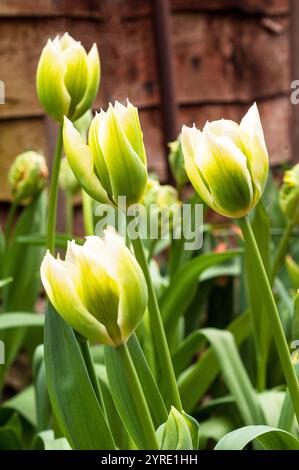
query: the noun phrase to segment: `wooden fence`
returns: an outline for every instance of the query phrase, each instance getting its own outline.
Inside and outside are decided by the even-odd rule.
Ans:
[[[157,55],[152,0],[0,0],[0,78],[5,84],[5,104],[0,106],[0,200],[7,200],[9,196],[6,180],[6,172],[13,158],[24,149],[32,148],[48,152],[49,121],[45,116],[36,96],[35,85],[35,72],[39,56],[47,38],[67,31],[89,48],[94,41],[99,45],[102,67],[102,77],[100,91],[95,107],[106,106],[109,101],[116,99],[123,101],[128,97],[139,109],[149,160],[149,166],[157,172],[162,179],[166,179],[166,163],[162,131],[160,80],[157,64]],[[178,129],[182,123],[202,125],[208,120],[224,117],[239,120],[250,104],[256,100],[259,104],[272,164],[283,163],[291,159],[290,132],[291,107],[289,98],[291,77],[290,52],[290,8],[288,0],[172,0],[170,17],[172,57],[175,83],[175,97],[178,110]]]

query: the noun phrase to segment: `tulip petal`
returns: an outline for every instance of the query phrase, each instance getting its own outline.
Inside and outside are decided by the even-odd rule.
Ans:
[[[48,114],[58,121],[62,123],[63,116],[67,114],[70,106],[71,99],[64,82],[64,78],[66,71],[66,65],[62,57],[59,47],[55,46],[54,41],[49,40],[43,50],[39,62],[37,69],[36,82],[38,95],[41,102]]]
[[[90,109],[96,97],[98,90],[100,82],[101,71],[100,62],[98,51],[96,44],[93,44],[91,49],[87,56],[88,77],[85,92],[81,100],[77,105],[72,119],[74,121],[78,119],[89,109]]]
[[[240,128],[247,137],[246,147],[248,150],[248,161],[253,182],[258,191],[258,198],[262,194],[266,184],[268,175],[269,161],[267,149],[265,142],[264,135],[261,123],[258,109],[255,103],[248,111],[241,121]]]
[[[105,124],[105,113],[102,109],[98,115],[98,112],[92,121],[89,131],[88,136],[88,145],[92,151],[94,162],[98,177],[106,190],[110,198],[112,198],[112,191],[110,179],[106,163],[99,143],[100,126]]]
[[[85,308],[80,299],[77,293],[74,284],[69,276],[64,261],[56,260],[48,251],[41,265],[41,279],[46,292],[52,304],[58,312],[64,319],[68,323],[79,333],[85,337],[93,341],[98,341],[105,344],[112,344],[105,327],[98,322]]]
[[[253,203],[253,192],[250,174],[247,167],[245,156],[235,144],[226,137],[220,138],[208,132],[203,132],[204,138],[198,150],[197,159],[197,163],[201,170],[209,186],[217,211],[227,216],[236,217],[242,216],[249,211]]]
[[[128,99],[127,106],[123,105],[116,100],[114,108],[115,113],[126,136],[131,145],[144,164],[147,162],[145,149],[143,141],[143,135],[140,124],[137,108],[131,104]]]
[[[80,134],[69,120],[65,117],[63,131],[63,136],[64,148],[68,161],[73,172],[86,192],[93,198],[99,202],[104,203],[111,203],[105,190],[101,184],[94,170],[94,161],[92,153],[89,147],[84,142]]]
[[[69,113],[71,117],[76,106],[81,100],[85,92],[88,75],[87,55],[85,50],[80,43],[76,42],[71,46],[66,48],[62,53],[63,59],[66,65],[66,72],[64,77],[64,81],[67,89],[71,97],[71,103]]]
[[[191,183],[195,189],[208,206],[212,206],[213,202],[209,189],[206,184],[203,178],[199,168],[196,162],[196,155],[198,150],[199,143],[202,139],[202,133],[195,126],[191,128],[184,125],[182,129],[181,139],[182,149],[184,157],[186,171]]]
[[[104,250],[106,254],[106,268],[110,275],[118,285],[119,289],[120,302],[119,306],[118,323],[121,330],[123,338],[126,340],[139,324],[144,314],[147,304],[147,287],[143,273],[137,261],[130,251],[125,245],[124,241],[112,228],[105,231],[104,241]]]
[[[129,142],[119,122],[112,105],[110,105],[105,118],[105,126],[101,126],[99,139],[101,148],[104,156],[109,173],[113,194],[115,204],[119,196],[126,196],[127,206],[136,203],[140,200],[144,191],[147,179],[147,169]]]
[[[70,276],[73,280],[76,291],[86,309],[102,324],[104,324],[109,335],[114,344],[122,344],[122,336],[117,321],[118,317],[119,295],[118,285],[105,268],[102,262],[102,250],[91,250],[89,245],[85,242],[84,246],[76,245],[74,241],[68,244],[66,260],[66,268]]]

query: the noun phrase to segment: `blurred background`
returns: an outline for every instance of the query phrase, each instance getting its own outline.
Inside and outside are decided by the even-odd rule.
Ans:
[[[99,48],[102,67],[101,85],[95,108],[106,107],[109,101],[116,99],[124,102],[127,97],[139,108],[149,162],[149,168],[157,173],[163,182],[169,179],[166,143],[176,138],[182,123],[190,125],[194,122],[200,127],[208,120],[223,118],[239,120],[254,100],[258,102],[272,165],[277,166],[294,160],[296,141],[296,107],[290,104],[290,82],[299,77],[295,75],[298,60],[292,50],[296,45],[299,24],[298,1],[277,0],[28,0],[0,0],[0,78],[5,84],[5,104],[0,105],[0,202],[9,201],[10,195],[6,180],[7,171],[15,156],[26,149],[42,150],[50,163],[54,143],[55,126],[45,115],[38,101],[35,86],[35,72],[40,53],[48,38],[67,31],[88,48],[96,41]]]

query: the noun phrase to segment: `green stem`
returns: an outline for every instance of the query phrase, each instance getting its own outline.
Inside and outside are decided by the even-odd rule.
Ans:
[[[138,376],[127,346],[128,345],[124,344],[115,348],[115,349],[118,354],[119,358],[126,373],[131,390],[143,430],[145,436],[147,440],[148,444],[150,450],[157,450],[159,449],[155,432],[155,430],[149,410]]]
[[[283,235],[281,238],[276,251],[271,271],[270,280],[272,286],[273,284],[274,280],[279,271],[285,257],[287,251],[289,238],[292,232],[293,228],[295,224],[293,221],[289,221],[286,227],[285,228]]]
[[[6,221],[5,230],[5,237],[6,241],[8,241],[11,235],[12,229],[12,227],[16,213],[19,203],[19,201],[17,200],[13,200],[12,204],[10,206],[7,217]]]
[[[136,258],[141,267],[144,274],[148,289],[148,308],[150,317],[151,327],[154,339],[156,350],[156,356],[160,363],[160,369],[167,385],[167,396],[168,400],[178,411],[182,411],[182,406],[172,362],[161,316],[156,296],[150,274],[142,241],[139,235],[131,239]]]
[[[92,203],[93,201],[91,197],[82,189],[82,195],[83,213],[83,217],[85,233],[87,235],[94,235],[94,225],[93,216]]]
[[[49,200],[48,211],[47,239],[47,247],[52,254],[54,253],[55,249],[55,237],[56,225],[57,211],[58,189],[58,182],[61,158],[63,143],[62,130],[62,126],[60,126],[58,133],[56,145],[53,160],[50,188]]]
[[[250,246],[256,265],[256,274],[259,280],[261,291],[261,297],[263,300],[270,322],[273,335],[280,361],[291,397],[298,424],[299,422],[299,386],[294,367],[292,363],[288,346],[273,295],[271,288],[263,263],[254,235],[248,217],[240,218],[240,225],[244,238],[245,243]]]
[[[92,357],[88,341],[85,338],[81,337],[79,338],[77,334],[77,338],[79,342],[81,349],[82,354],[93,388],[99,403],[105,415],[105,410],[103,398],[102,393],[100,387],[99,381],[96,374]]]
[[[67,192],[65,194],[66,214],[66,233],[72,235],[73,233],[73,196],[71,193]]]

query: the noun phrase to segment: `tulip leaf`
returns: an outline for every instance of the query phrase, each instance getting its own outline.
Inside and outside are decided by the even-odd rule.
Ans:
[[[73,331],[56,312],[49,303],[46,315],[45,328],[45,348],[44,352],[46,369],[46,375],[50,399],[58,423],[68,441],[73,449],[80,450],[108,450],[114,449],[113,437],[107,424],[91,383],[77,340]]]
[[[11,312],[5,313],[0,314],[0,330],[4,330],[22,327],[38,327],[43,328],[44,324],[44,316],[36,313],[18,312]]]
[[[60,438],[55,438],[53,430],[47,430],[40,432],[36,437],[34,442],[34,446],[33,446],[35,450],[71,450],[71,448],[68,442],[64,437]]]
[[[205,339],[209,341],[216,357],[225,382],[230,392],[233,397],[245,424],[264,423],[264,416],[257,396],[251,384],[246,371],[243,365],[236,347],[233,335],[228,331],[224,331],[211,328],[199,330]],[[191,393],[190,382],[188,387],[184,384],[183,392],[181,396],[184,404],[185,394],[189,392]],[[210,367],[209,361],[213,360],[208,356],[207,362],[203,365]],[[200,379],[206,381],[205,376]],[[211,377],[208,373],[208,382]]]
[[[35,234],[25,235],[17,237],[17,242],[21,245],[28,245],[44,247],[46,243],[47,238],[47,234],[41,234],[37,233]],[[75,240],[76,244],[82,245],[84,243],[84,239],[71,235],[59,233],[55,233],[55,245],[57,248],[66,249],[67,247],[67,242],[71,240]]]
[[[4,253],[2,278],[7,278],[12,277],[13,281],[2,287],[3,299],[3,308],[5,312],[33,311],[40,288],[39,269],[44,249],[29,246],[25,247],[17,242],[17,238],[22,235],[27,235],[31,233],[45,232],[47,198],[46,197],[46,191],[42,191],[29,205],[24,208],[15,226],[13,237],[9,241]],[[11,363],[14,359],[24,339],[26,332],[26,328],[14,328],[13,330],[5,331],[1,331],[0,336],[0,340],[4,341],[6,357],[5,366],[0,368],[0,389],[3,384],[5,373]]]
[[[247,445],[255,440],[266,450],[299,450],[299,441],[291,434],[281,429],[269,426],[257,425],[251,425],[233,431],[225,435],[218,443],[215,448],[215,450],[243,450]]]
[[[194,286],[197,285],[199,277],[204,270],[220,263],[227,261],[241,253],[241,250],[231,250],[221,253],[211,253],[201,255],[185,263],[182,267],[178,269],[174,275],[170,285],[165,291],[161,300],[161,312],[164,322],[166,334],[169,336],[174,330],[174,326],[178,320],[180,316],[184,315],[192,300],[193,296],[189,294],[194,291]]]
[[[197,362],[193,364],[180,375],[178,379],[179,390],[185,411],[190,412],[202,397],[211,385],[219,373],[221,368],[216,354],[213,348],[211,347],[204,351]],[[237,345],[241,344],[251,333],[251,319],[248,311],[234,319],[227,328],[234,336]],[[189,351],[187,342],[187,349],[184,342],[174,355],[174,360],[175,368],[185,367],[195,353],[197,348],[203,341],[201,333],[195,332],[194,334],[195,338],[198,343],[194,342]],[[188,337],[185,341],[188,342]],[[192,351],[192,357],[190,354]]]

